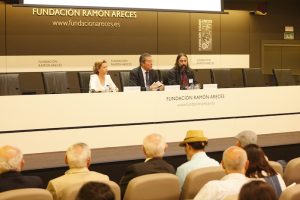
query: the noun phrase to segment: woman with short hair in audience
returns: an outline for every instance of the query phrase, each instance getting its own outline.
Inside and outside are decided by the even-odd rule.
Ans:
[[[250,182],[244,185],[243,186],[240,191],[238,198],[238,200],[278,200],[278,198],[276,196],[274,189],[267,183],[263,181],[250,181]]]
[[[101,60],[94,63],[93,69],[94,75],[93,73],[90,77],[89,88],[89,92],[118,92],[118,89],[112,80],[110,76],[110,75],[107,74],[108,70],[108,66],[106,61],[105,60]]]
[[[97,182],[91,181],[92,182],[88,182],[82,186],[77,195],[76,200],[115,200],[115,196],[113,192],[110,187],[106,184],[101,182]]]
[[[272,186],[275,192],[277,197],[279,197],[281,193],[286,187],[285,183],[280,174],[277,173],[269,164],[263,151],[258,145],[254,144],[250,144],[245,147],[244,148],[247,153],[247,155],[249,162],[249,166],[246,172],[246,176],[250,178],[255,178],[263,180],[268,183]]]

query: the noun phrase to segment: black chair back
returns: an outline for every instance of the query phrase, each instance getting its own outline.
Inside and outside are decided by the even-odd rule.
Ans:
[[[81,93],[88,93],[89,91],[89,87],[90,75],[94,74],[92,73],[94,72],[78,72],[78,76],[80,85],[80,89]]]
[[[8,95],[21,95],[22,93],[21,89],[20,88],[19,74],[0,74],[0,94],[1,96]]]
[[[69,83],[68,81],[67,72],[42,72],[42,75],[46,94],[55,94],[70,93]]]

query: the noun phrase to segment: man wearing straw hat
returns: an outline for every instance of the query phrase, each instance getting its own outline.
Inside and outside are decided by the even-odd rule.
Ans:
[[[205,147],[208,143],[208,138],[204,136],[204,134],[202,130],[190,130],[188,131],[187,131],[185,139],[179,144],[179,146],[184,147],[187,157],[188,161],[184,163],[180,166],[177,168],[176,175],[178,176],[181,186],[182,186],[188,173],[196,169],[213,166],[220,166],[220,164],[215,160],[207,156],[205,152]]]

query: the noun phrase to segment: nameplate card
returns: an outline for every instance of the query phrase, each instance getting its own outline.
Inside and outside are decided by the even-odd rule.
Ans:
[[[123,88],[123,92],[140,92],[141,91],[141,87],[139,86],[126,86]]]
[[[217,84],[203,84],[203,89],[218,89],[218,88]]]
[[[165,85],[165,91],[179,91],[180,89],[180,85]]]

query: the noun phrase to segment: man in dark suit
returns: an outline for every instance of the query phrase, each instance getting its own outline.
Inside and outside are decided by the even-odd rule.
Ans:
[[[162,158],[167,147],[167,145],[161,135],[157,134],[151,134],[146,137],[143,142],[143,150],[146,157],[146,158],[145,162],[139,163],[134,164],[128,167],[125,172],[120,181],[121,195],[124,196],[128,183],[134,178],[143,175],[157,173],[170,173],[175,174],[175,170],[174,167],[162,159]]]
[[[169,71],[168,76],[168,84],[171,85],[180,85],[181,89],[189,89],[190,85],[193,84],[197,84],[197,82],[195,79],[194,73],[192,69],[189,66],[187,55],[184,53],[179,53],[177,56],[175,64],[175,66]]]
[[[20,173],[24,165],[24,161],[22,153],[18,148],[10,146],[2,146],[4,147],[0,147],[0,192],[2,192],[15,189],[30,188],[43,188],[43,182],[41,178],[36,176],[24,176]]]
[[[140,56],[139,60],[140,66],[131,70],[130,72],[129,79],[129,85],[132,86],[141,86],[141,90],[145,91],[146,90],[150,90],[150,88],[153,84],[157,82],[160,84],[155,87],[160,86],[162,86],[162,83],[158,82],[159,80],[159,77],[157,72],[152,69],[152,58],[150,54],[148,53],[144,53]]]

